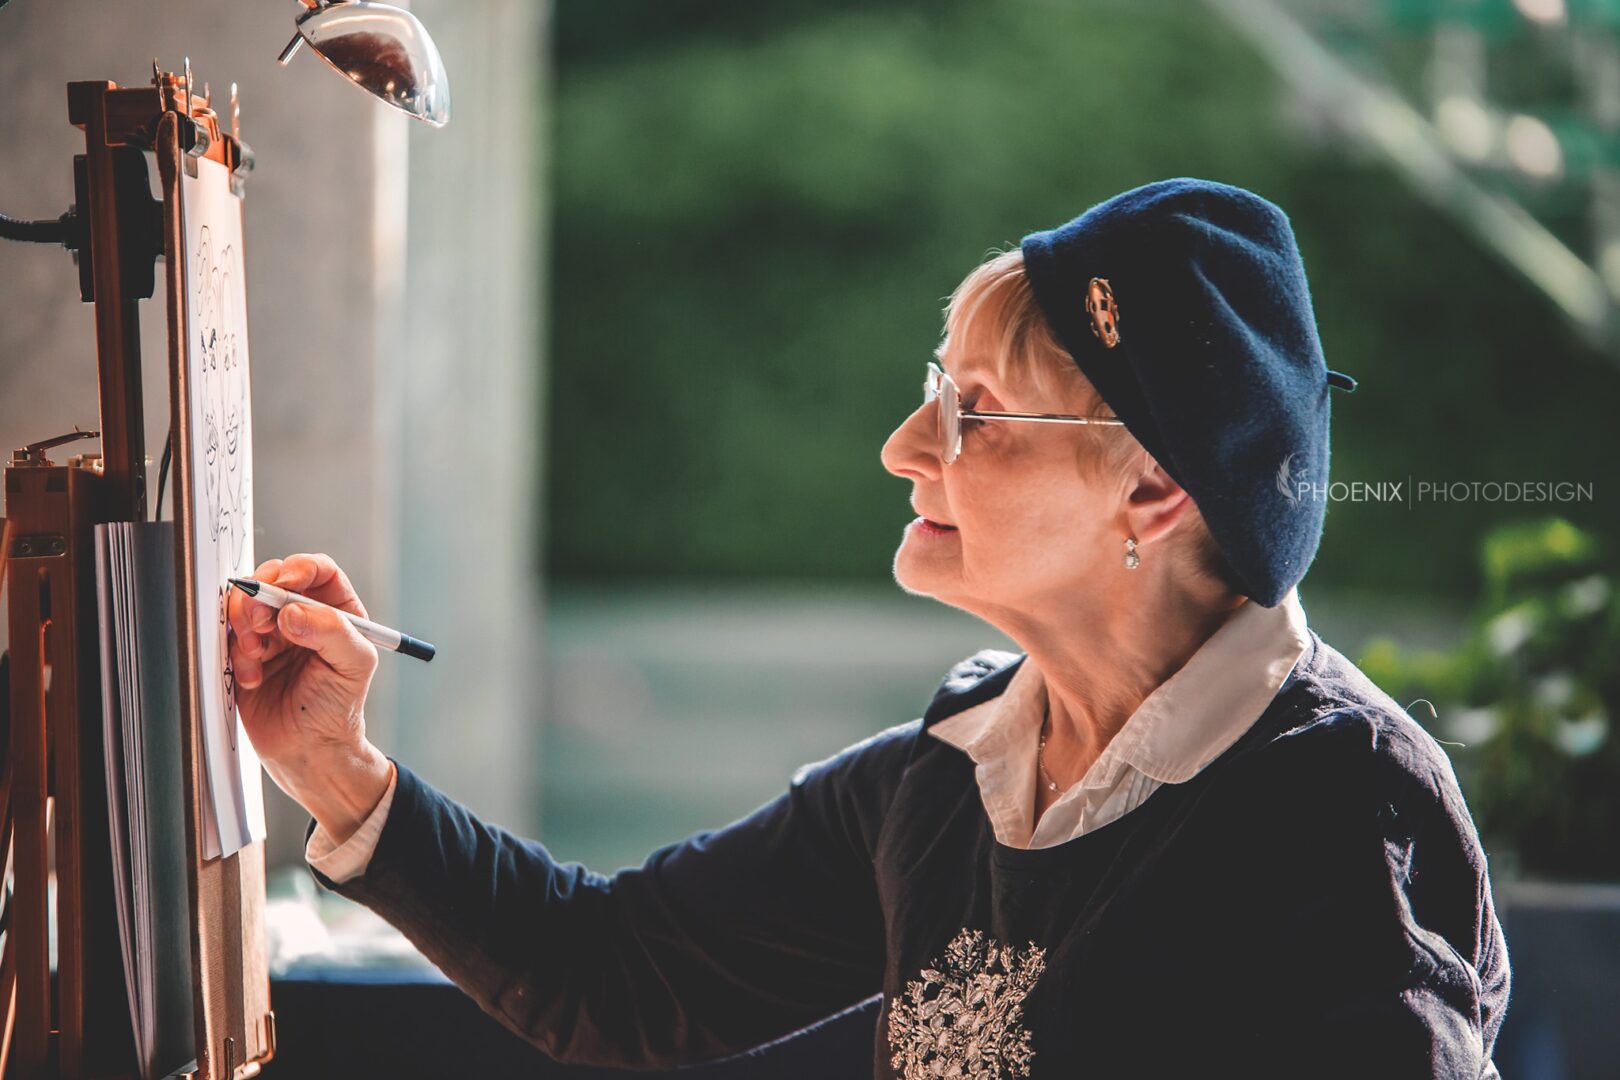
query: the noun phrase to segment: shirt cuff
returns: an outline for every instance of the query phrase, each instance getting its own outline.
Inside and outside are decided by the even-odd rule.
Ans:
[[[310,867],[337,884],[361,876],[368,866],[387,818],[397,784],[398,770],[390,761],[390,779],[387,789],[375,808],[354,833],[343,844],[336,844],[324,828],[317,823],[307,839],[305,857]]]

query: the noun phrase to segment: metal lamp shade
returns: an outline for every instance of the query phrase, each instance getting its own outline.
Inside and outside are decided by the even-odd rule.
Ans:
[[[393,6],[361,0],[335,0],[308,12],[297,20],[298,35],[280,57],[284,65],[300,43],[305,42],[330,66],[380,99],[438,128],[449,122],[450,106],[448,79],[438,51],[422,23],[409,12]]]

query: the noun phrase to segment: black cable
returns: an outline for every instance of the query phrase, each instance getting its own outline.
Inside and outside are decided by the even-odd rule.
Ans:
[[[161,520],[161,509],[166,477],[170,462],[173,442],[173,429],[171,425],[171,427],[160,463],[160,471],[158,480],[156,501],[153,506],[153,521]]]
[[[0,213],[0,238],[27,242],[67,244],[71,234],[71,220],[74,214],[70,210],[57,219],[37,221],[19,220]]]

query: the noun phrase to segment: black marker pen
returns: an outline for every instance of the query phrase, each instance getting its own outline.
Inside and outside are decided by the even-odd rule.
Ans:
[[[367,639],[380,647],[405,654],[429,662],[437,652],[435,646],[426,642],[320,601],[260,581],[233,577],[228,579],[231,585],[268,606],[279,609],[291,602],[326,608],[337,612],[347,620]]]

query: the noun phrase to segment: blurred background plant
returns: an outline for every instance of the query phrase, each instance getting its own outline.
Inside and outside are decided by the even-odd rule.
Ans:
[[[1612,881],[1620,878],[1620,740],[1613,735],[1612,720],[1620,711],[1620,599],[1614,587],[1613,564],[1599,538],[1558,516],[1501,525],[1488,532],[1479,548],[1484,590],[1466,635],[1453,649],[1404,651],[1387,637],[1369,640],[1358,661],[1369,676],[1404,703],[1423,697],[1435,705],[1434,719],[1419,704],[1408,709],[1447,745],[1493,861],[1526,877]]]

